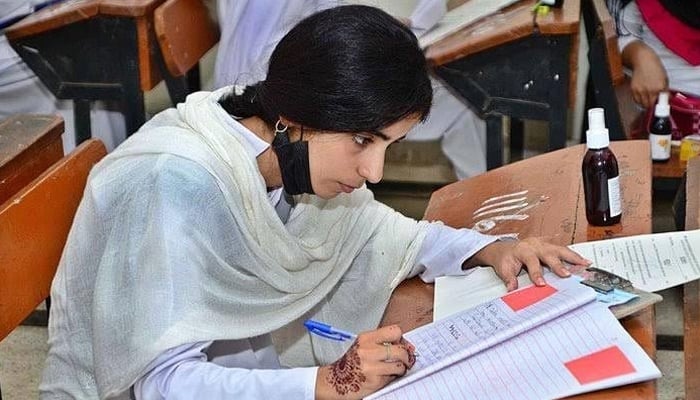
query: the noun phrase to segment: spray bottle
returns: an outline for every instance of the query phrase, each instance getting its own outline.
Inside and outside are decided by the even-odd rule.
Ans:
[[[620,222],[621,216],[621,202],[618,164],[615,156],[609,148],[609,133],[605,126],[604,111],[601,107],[588,110],[588,122],[589,128],[586,134],[587,148],[582,165],[582,170],[587,221],[592,225],[603,226],[612,225]]]
[[[655,108],[654,116],[649,127],[649,138],[651,149],[651,153],[652,161],[657,162],[669,161],[671,153],[672,127],[670,117],[669,92],[660,92],[658,98]]]

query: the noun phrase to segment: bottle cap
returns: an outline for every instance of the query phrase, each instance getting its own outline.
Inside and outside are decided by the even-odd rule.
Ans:
[[[588,122],[589,128],[586,133],[586,137],[587,147],[590,149],[601,149],[609,146],[609,136],[608,129],[606,129],[605,124],[604,112],[603,108],[593,108],[588,110]]]
[[[660,92],[658,96],[657,105],[656,103],[655,109],[654,116],[659,117],[669,117],[670,113],[669,98],[669,92]]]

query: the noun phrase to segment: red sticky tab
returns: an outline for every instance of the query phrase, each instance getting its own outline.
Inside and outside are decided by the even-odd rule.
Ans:
[[[578,381],[581,384],[586,384],[635,372],[635,368],[629,361],[623,352],[616,346],[607,348],[565,363],[566,367]]]
[[[536,286],[534,285],[529,287],[506,295],[500,298],[514,311],[518,311],[535,303],[544,299],[557,292],[557,290],[553,287],[548,285],[542,286]]]

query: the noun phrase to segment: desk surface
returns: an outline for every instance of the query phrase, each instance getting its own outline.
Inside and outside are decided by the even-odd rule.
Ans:
[[[449,185],[432,194],[424,219],[439,220],[453,227],[471,227],[473,223],[471,215],[487,198],[527,190],[526,197],[537,199],[548,198],[527,211],[529,218],[524,221],[501,221],[488,233],[499,234],[518,232],[520,237],[539,236],[561,245],[612,237],[651,233],[651,163],[648,157],[649,149],[648,141],[641,140],[612,143],[611,148],[619,160],[623,206],[622,223],[612,227],[592,227],[586,222],[580,168],[585,147],[580,145],[545,154],[490,171],[485,174]],[[381,325],[398,324],[405,331],[432,322],[433,285],[424,284],[417,277],[401,284],[395,291]],[[622,320],[624,326],[641,346],[654,358],[655,354],[655,329],[653,308],[649,308]],[[656,389],[655,380],[575,397],[583,399],[614,398],[639,399],[655,399]]]
[[[137,45],[139,72],[139,82],[141,90],[146,91],[151,89],[160,82],[161,76],[156,65],[152,52],[155,37],[153,33],[153,14],[156,8],[166,0],[72,0],[47,7],[27,17],[4,31],[5,35],[11,42],[54,30],[98,17],[120,17],[133,19],[136,24]]]
[[[64,124],[62,118],[52,115],[16,115],[0,121],[0,204],[23,188],[63,156],[63,149],[61,137],[64,129]]]
[[[553,35],[564,34],[578,34],[580,15],[580,0],[568,0],[564,2],[562,8],[552,10],[546,16],[538,15],[535,20],[532,10],[536,1],[528,0],[522,0],[493,15],[485,18],[447,37],[428,47],[426,51],[426,56],[432,65],[441,65],[487,49],[534,34],[535,22],[540,33]]]
[[[141,17],[153,12],[157,6],[166,0],[74,0],[57,4],[42,10],[25,18],[6,31],[7,37],[11,40],[32,35],[91,18],[99,14],[104,15],[134,17]]]

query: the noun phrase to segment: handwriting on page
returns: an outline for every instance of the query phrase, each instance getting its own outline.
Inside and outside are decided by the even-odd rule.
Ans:
[[[409,333],[407,337],[421,351],[420,364],[424,363],[431,364],[453,354],[457,351],[472,343],[489,339],[497,332],[505,330],[521,320],[518,316],[514,314],[499,302],[490,302],[478,306],[449,320],[435,322],[435,329],[428,332],[413,332],[419,334],[414,337]]]
[[[559,318],[540,325],[496,346],[492,347],[426,376],[410,385],[401,387],[380,397],[384,400],[396,400],[410,398],[452,400],[469,399],[533,400],[562,397],[593,390],[646,380],[660,376],[660,372],[644,352],[625,331],[604,305],[591,302]]]
[[[522,310],[534,305],[546,308],[553,307],[546,302],[558,292],[556,288],[548,285],[542,287],[532,286],[513,292],[493,301],[482,304],[445,320],[435,322],[434,329],[430,332],[425,332],[421,335],[421,330],[411,332],[406,336],[421,351],[421,357],[417,366],[433,364],[459,351],[478,351],[482,348],[495,344],[504,333],[509,331],[516,325],[520,325],[533,316]]]

